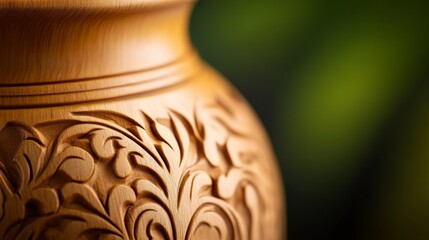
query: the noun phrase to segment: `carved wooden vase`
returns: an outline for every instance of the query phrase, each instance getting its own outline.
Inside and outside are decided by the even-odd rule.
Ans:
[[[218,74],[200,60],[190,44],[187,34],[188,18],[194,2],[183,0],[0,0],[0,239],[271,239],[281,239],[284,235],[284,198],[278,170],[268,142],[263,130],[245,100]]]

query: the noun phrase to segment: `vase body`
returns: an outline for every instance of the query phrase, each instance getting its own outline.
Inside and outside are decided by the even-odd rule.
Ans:
[[[81,1],[40,1],[0,2],[0,92],[0,239],[281,239],[285,236],[284,201],[279,173],[265,133],[246,102],[222,77],[201,61],[192,49],[187,38],[187,22],[192,3],[187,1]]]

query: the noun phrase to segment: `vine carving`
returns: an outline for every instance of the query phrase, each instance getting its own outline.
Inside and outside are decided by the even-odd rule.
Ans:
[[[259,239],[263,231],[261,223],[266,201],[264,194],[266,172],[260,170],[258,154],[251,139],[220,110],[206,110],[195,113],[194,119],[172,110],[163,118],[156,118],[141,111],[140,119],[134,119],[119,113],[108,111],[74,112],[73,118],[43,123],[32,126],[10,121],[0,132],[0,239],[217,239]]]

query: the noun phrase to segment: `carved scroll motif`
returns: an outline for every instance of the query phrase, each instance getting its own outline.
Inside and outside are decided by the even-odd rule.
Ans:
[[[0,227],[0,239],[259,239],[263,231],[261,224],[265,203],[263,192],[267,184],[265,172],[260,170],[257,149],[249,138],[239,130],[219,107],[195,112],[194,118],[190,119],[175,111],[170,111],[167,118],[155,118],[142,112],[140,119],[132,119],[122,114],[106,111],[73,113],[74,119],[43,123],[32,127],[17,123],[8,123],[0,132]]]

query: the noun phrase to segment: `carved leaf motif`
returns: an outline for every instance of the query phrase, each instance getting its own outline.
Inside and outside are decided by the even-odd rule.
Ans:
[[[244,232],[242,228],[245,224],[238,222],[241,221],[237,218],[239,215],[238,213],[234,212],[226,202],[219,202],[218,199],[214,199],[211,197],[206,197],[201,199],[202,203],[194,213],[188,227],[185,239],[197,239],[202,236],[200,231],[205,232],[207,227],[215,229],[220,237],[217,239],[247,239],[246,233]]]
[[[37,176],[41,168],[43,163],[42,158],[43,150],[39,143],[37,143],[33,140],[26,140],[22,142],[22,146],[17,153],[15,157],[16,158],[20,158],[27,161],[28,167],[32,169],[30,174],[33,178]]]
[[[125,216],[127,212],[128,207],[134,203],[137,199],[133,189],[127,186],[122,185],[118,185],[113,188],[110,193],[107,205],[108,209],[109,215],[113,222],[123,231],[125,230]],[[125,234],[125,232],[122,233]]]
[[[171,221],[171,217],[163,206],[156,202],[148,201],[130,210],[130,218],[135,220],[134,222],[130,222],[129,227],[132,238],[130,239],[178,239],[175,237],[174,228]]]
[[[136,181],[134,188],[136,193],[140,196],[144,198],[154,198],[155,195],[156,197],[157,199],[158,197],[158,201],[164,204],[168,204],[168,200],[167,197],[161,189],[153,183],[151,181],[143,179],[140,179]]]
[[[91,177],[95,170],[94,161],[91,155],[87,152],[77,147],[68,147],[56,157],[60,158],[59,162],[61,162],[58,172],[62,172],[68,176],[74,181],[81,182],[87,182]]]
[[[65,198],[67,202],[80,202],[87,208],[107,218],[107,213],[99,199],[97,193],[89,186],[85,184],[71,183],[67,183],[61,190],[61,194],[64,200]]]
[[[97,156],[102,160],[108,160],[112,159],[115,155],[116,151],[115,150],[114,144],[114,140],[119,138],[116,136],[112,136],[109,129],[98,129],[96,130],[91,132],[90,135],[91,140],[90,141],[92,149]]]
[[[165,116],[155,118],[143,113],[141,119],[130,119],[124,115],[105,111],[73,114],[79,118],[84,117],[84,121],[70,120],[56,133],[51,132],[50,142],[42,145],[36,130],[26,126],[26,132],[34,134],[21,141],[12,160],[0,160],[0,239],[26,239],[30,238],[59,239],[66,237],[73,239],[247,239],[251,236],[257,240],[259,236],[264,200],[260,193],[266,187],[264,182],[256,179],[258,166],[252,145],[233,123],[232,118],[226,113],[215,108],[208,111],[196,111],[196,119],[189,119],[177,112],[172,111]],[[42,123],[44,130],[49,127],[49,123]],[[23,220],[27,216],[31,216],[30,220]],[[7,211],[10,207],[16,211]]]
[[[245,202],[251,213],[250,219],[251,221],[251,225],[253,226],[251,229],[251,233],[252,239],[253,239],[257,240],[262,238],[263,236],[260,235],[261,231],[260,226],[257,221],[261,218],[259,210],[261,208],[257,192],[256,191],[252,186],[246,186],[244,190],[245,190]]]
[[[228,233],[228,225],[220,215],[212,211],[208,211],[203,214],[198,215],[198,217],[194,220],[200,223],[189,238],[194,240],[201,239],[220,239],[224,240],[231,239],[231,237]]]
[[[228,199],[232,198],[237,190],[238,186],[241,182],[243,180],[242,177],[243,175],[242,170],[235,168],[231,170],[230,170],[227,175],[223,175],[219,177],[217,184],[217,192],[220,197],[224,199]]]
[[[129,152],[126,148],[122,148],[117,151],[117,154],[116,159],[113,163],[113,170],[116,176],[123,179],[128,177],[132,173],[132,169],[129,158]]]
[[[40,214],[49,214],[53,213],[58,209],[60,205],[59,200],[57,193],[54,189],[50,188],[36,188],[36,189],[32,191],[29,201],[32,202],[37,205],[37,209]]]
[[[178,144],[179,150],[180,148],[180,157],[181,155],[180,163],[181,167],[179,172],[183,172],[183,166],[184,168],[187,164],[192,165],[194,164],[193,159],[191,159],[191,137],[188,133],[189,131],[193,131],[192,127],[186,120],[185,118],[178,113],[176,112],[172,112],[174,113],[169,116],[170,117],[172,124],[172,130],[174,134],[174,136]]]
[[[12,183],[17,187],[18,192],[22,191],[24,186],[34,179],[38,174],[42,164],[42,154],[43,150],[41,146],[33,140],[27,139],[20,143],[20,146],[14,157],[10,163],[9,168],[6,166],[7,170],[15,174],[11,179]]]
[[[95,117],[99,119],[103,119],[107,122],[114,123],[114,125],[119,126],[127,130],[132,133],[136,136],[138,135],[137,133],[142,127],[139,122],[126,116],[126,115],[111,111],[92,111],[90,112],[74,112],[73,115],[82,116]]]
[[[28,184],[30,182],[31,178],[31,167],[29,163],[27,161],[26,156],[20,155],[19,155],[15,157],[10,165],[9,172],[10,172],[14,175],[11,178],[12,183],[16,185],[18,193],[19,192],[23,191],[24,186]]]

